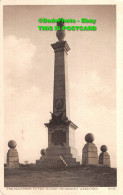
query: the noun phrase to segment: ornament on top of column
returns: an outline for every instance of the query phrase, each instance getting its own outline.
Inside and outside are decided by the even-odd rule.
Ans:
[[[60,41],[64,41],[65,35],[65,30],[63,30],[64,23],[63,18],[59,18],[61,19],[57,22],[57,26],[60,26],[60,30],[57,30],[56,35],[59,41],[60,43]]]

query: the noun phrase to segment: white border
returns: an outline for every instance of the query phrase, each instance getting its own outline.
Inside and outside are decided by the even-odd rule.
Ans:
[[[107,187],[98,187],[97,190],[47,190],[41,190],[38,188],[35,190],[22,190],[9,190],[6,188],[4,188],[3,164],[4,160],[3,161],[4,151],[3,146],[4,140],[4,136],[3,130],[4,132],[3,124],[4,118],[3,120],[4,113],[3,104],[4,106],[3,99],[3,77],[2,73],[3,67],[2,63],[1,63],[0,70],[0,130],[0,164],[0,190],[1,194],[5,195],[24,194],[30,195],[35,194],[37,195],[42,193],[43,194],[52,194],[56,193],[59,195],[64,193],[67,194],[100,194],[109,194],[111,193],[112,195],[117,194],[123,194],[123,162],[122,164],[123,156],[123,129],[122,131],[123,123],[123,70],[123,0],[118,1],[110,0],[84,0],[86,1],[78,0],[72,0],[74,1],[66,0],[33,0],[2,0],[0,3],[0,26],[3,27],[2,20],[3,22],[2,12],[3,14],[3,5],[57,5],[110,5],[116,5],[117,29],[117,51],[116,55],[117,79],[117,160],[117,164],[118,176],[117,180],[118,182],[118,186],[112,190]],[[0,35],[1,46],[0,49],[1,52],[2,50],[2,46],[3,28],[1,28]],[[2,62],[2,55],[0,51],[1,58]]]

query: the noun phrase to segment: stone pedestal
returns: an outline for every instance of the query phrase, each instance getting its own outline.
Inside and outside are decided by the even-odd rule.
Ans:
[[[75,131],[76,127],[72,122],[68,121],[63,121],[61,117],[61,122],[59,118],[55,122],[53,118],[50,122],[51,123],[45,124],[48,128],[48,147],[46,150],[46,152],[44,156],[43,154],[39,161],[38,159],[36,162],[37,166],[50,168],[55,167],[66,166],[73,166],[80,165],[80,159],[77,154],[77,150],[75,148]]]
[[[19,159],[17,150],[15,148],[17,145],[15,141],[14,140],[10,140],[8,143],[8,147],[11,149],[8,150],[7,157],[7,167],[10,168],[18,168],[19,166]]]
[[[10,168],[19,168],[19,159],[17,150],[13,148],[12,148],[8,150],[7,157],[7,167]]]
[[[98,163],[98,157],[97,148],[94,143],[86,143],[83,149],[82,154],[82,164],[87,165],[97,165]]]
[[[102,152],[100,153],[99,158],[99,164],[106,165],[104,166],[109,166],[110,168],[110,155],[106,152],[108,149],[106,145],[102,145],[100,149],[101,149]]]
[[[110,166],[110,157],[108,153],[106,152],[102,152],[101,154],[100,152],[99,159],[99,164],[103,164],[103,165],[111,167]]]
[[[85,141],[87,142],[84,146],[83,150],[82,151],[82,164],[87,165],[97,165],[98,163],[98,157],[97,148],[94,143],[91,143],[94,141],[94,137],[93,134],[90,133],[85,136]]]

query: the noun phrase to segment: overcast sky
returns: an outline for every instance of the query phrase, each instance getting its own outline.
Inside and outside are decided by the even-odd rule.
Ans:
[[[98,30],[90,32],[84,31],[66,31],[66,35],[65,39],[68,43],[71,49],[68,53],[68,65],[70,114],[70,119],[79,127],[76,131],[76,147],[80,156],[82,156],[82,149],[85,143],[84,137],[88,133],[93,133],[95,137],[94,143],[95,143],[98,149],[98,155],[100,152],[100,146],[104,144],[108,146],[108,151],[111,157],[111,163],[112,167],[116,167],[116,137],[115,94],[116,54],[116,25],[115,6],[94,5],[92,6],[4,6],[4,65],[4,79],[5,127],[5,161],[8,148],[7,145],[8,141],[12,139],[17,142],[17,149],[19,154],[19,158],[22,163],[26,160],[33,163],[40,158],[40,150],[43,148],[47,148],[47,128],[45,128],[44,123],[47,123],[51,117],[49,112],[53,110],[53,84],[54,62],[54,52],[50,44],[57,42],[56,31],[39,31],[38,26],[38,18],[42,18],[44,17],[49,19],[62,17],[66,19],[72,18],[75,19],[87,18],[96,19],[95,25]],[[83,25],[80,23],[75,23],[78,25]],[[68,25],[75,25],[75,24],[65,24]]]

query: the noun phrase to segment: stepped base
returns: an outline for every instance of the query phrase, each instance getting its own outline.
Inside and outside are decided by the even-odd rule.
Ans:
[[[54,146],[46,149],[46,155],[41,156],[40,160],[38,160],[37,159],[36,164],[38,167],[47,168],[64,167],[75,166],[80,165],[79,158],[77,155],[77,150],[75,148],[60,146],[60,145],[58,146]],[[77,160],[79,161],[76,161]]]

